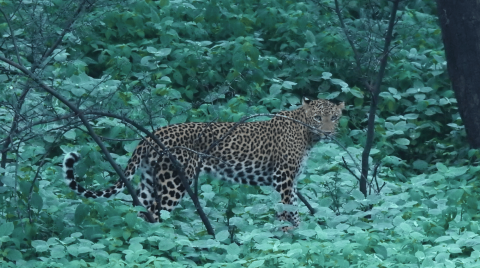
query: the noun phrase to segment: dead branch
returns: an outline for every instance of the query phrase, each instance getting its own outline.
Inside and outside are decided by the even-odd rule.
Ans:
[[[87,129],[90,135],[99,146],[101,150],[105,156],[107,160],[112,166],[122,181],[126,186],[129,192],[132,196],[133,202],[134,205],[138,206],[142,205],[139,201],[135,193],[134,189],[128,180],[127,180],[122,171],[115,162],[111,156],[108,150],[100,139],[96,134],[89,122],[78,108],[53,89],[44,83],[35,75],[29,70],[24,67],[19,65],[12,61],[1,56],[0,55],[0,60],[5,62],[13,66],[21,71],[27,75],[36,83],[47,92],[55,97],[73,111],[74,111],[79,118]],[[154,222],[153,216],[147,211],[146,216],[149,221]]]

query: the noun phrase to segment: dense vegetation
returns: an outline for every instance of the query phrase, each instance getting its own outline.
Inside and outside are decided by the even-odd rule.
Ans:
[[[359,163],[365,140],[366,118],[371,99],[365,84],[376,75],[391,3],[387,1],[346,1],[340,5],[343,29],[333,0],[305,1],[252,0],[100,1],[24,1],[2,0],[0,4],[1,57],[12,62],[0,61],[0,141],[2,157],[0,196],[0,258],[4,267],[292,267],[421,267],[474,267],[480,260],[477,178],[480,170],[475,164],[480,152],[470,149],[465,141],[465,133],[446,71],[446,63],[433,1],[406,1],[401,3],[377,110],[374,145],[370,158],[372,183],[384,187],[366,197],[358,190]],[[275,214],[284,208],[278,204],[280,196],[271,188],[234,185],[203,176],[199,187],[200,201],[215,230],[215,238],[208,235],[189,198],[185,198],[174,212],[161,214],[163,222],[151,224],[136,216],[141,207],[132,207],[128,193],[121,193],[113,199],[91,200],[77,198],[64,183],[59,165],[65,152],[77,150],[84,156],[76,169],[86,187],[98,189],[111,185],[118,177],[80,121],[66,105],[39,86],[39,80],[83,110],[119,165],[124,167],[140,138],[139,132],[121,120],[88,114],[92,110],[114,113],[136,121],[151,130],[164,125],[187,122],[236,121],[247,115],[293,109],[301,105],[301,96],[345,101],[347,105],[336,141],[321,142],[313,149],[299,184],[299,189],[317,211],[312,217],[303,203],[299,205],[302,222],[300,227],[286,234],[279,230]],[[32,71],[38,82],[14,66],[20,65]],[[356,58],[345,33],[353,42],[360,58]]]

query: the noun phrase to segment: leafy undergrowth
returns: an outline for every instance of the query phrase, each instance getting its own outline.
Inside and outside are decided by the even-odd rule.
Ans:
[[[64,28],[80,1],[2,1],[2,10],[8,15],[0,16],[0,32],[5,41],[0,54],[29,68],[41,62],[43,67],[35,72],[39,78],[84,111],[99,110],[124,115],[150,129],[182,122],[237,121],[246,115],[291,109],[301,105],[301,96],[345,101],[346,109],[340,123],[339,141],[348,148],[348,152],[333,143],[321,143],[314,149],[299,183],[300,190],[318,212],[313,216],[300,202],[301,226],[287,233],[279,231],[283,223],[276,220],[275,213],[289,208],[278,204],[280,196],[270,188],[228,184],[209,178],[201,179],[201,202],[216,232],[215,238],[208,235],[190,199],[186,198],[173,213],[162,213],[163,223],[150,224],[137,217],[139,208],[132,207],[127,194],[120,194],[113,199],[93,200],[80,199],[64,184],[58,164],[64,152],[76,149],[84,156],[76,170],[87,188],[102,189],[116,180],[113,170],[71,110],[50,95],[33,86],[18,70],[0,74],[0,143],[3,147],[0,174],[0,263],[2,267],[380,267],[479,267],[478,187],[475,179],[480,175],[474,161],[480,157],[479,150],[468,150],[464,129],[446,70],[446,62],[434,1],[408,1],[398,15],[393,43],[378,103],[374,145],[370,154],[371,176],[378,162],[377,177],[371,184],[379,193],[371,192],[366,200],[358,190],[357,179],[344,166],[344,161],[357,177],[365,136],[370,93],[360,81],[373,79],[382,50],[391,1],[339,1],[348,32],[361,54],[367,77],[352,70],[356,60],[349,43],[342,32],[333,0],[311,1],[225,1],[169,0],[151,1],[99,1],[94,9],[83,14],[68,30]],[[124,166],[137,143],[139,134],[115,118],[89,118],[118,164]],[[61,32],[68,32],[58,48],[51,45]],[[48,60],[37,58],[46,50],[55,51]],[[23,106],[18,102],[21,95],[26,96]],[[16,70],[3,63],[2,70]]]
[[[349,163],[350,155],[332,142],[315,147],[299,186],[300,190],[318,212],[312,216],[303,204],[299,204],[302,222],[299,228],[285,234],[279,229],[287,223],[277,221],[274,216],[276,212],[291,208],[278,204],[280,196],[269,187],[253,187],[229,184],[208,178],[201,180],[201,202],[216,232],[215,239],[208,235],[189,198],[185,198],[173,213],[162,212],[163,223],[149,224],[137,216],[137,211],[127,202],[128,196],[120,193],[116,199],[91,200],[67,201],[72,196],[62,184],[60,172],[49,170],[51,181],[43,180],[39,192],[44,198],[43,206],[37,212],[38,221],[31,224],[26,220],[16,227],[10,222],[0,224],[0,233],[4,261],[11,260],[16,262],[4,262],[3,267],[256,267],[392,267],[463,267],[480,265],[480,241],[477,211],[477,188],[472,179],[480,174],[479,167],[448,167],[442,164],[418,166],[425,168],[424,173],[414,177],[407,183],[393,183],[396,169],[406,166],[399,158],[395,163],[389,156],[382,160],[384,164],[379,170],[379,185],[385,184],[380,195],[371,194],[366,200],[358,190],[355,177],[342,167],[342,156]],[[22,244],[21,233],[38,232],[30,246],[18,251],[16,245]],[[351,147],[347,150],[354,158],[359,156],[361,149]],[[54,223],[42,221],[54,219]],[[50,230],[44,230],[44,226],[50,226]]]

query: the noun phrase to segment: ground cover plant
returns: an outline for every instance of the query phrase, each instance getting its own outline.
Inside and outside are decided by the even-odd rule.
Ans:
[[[468,146],[455,97],[447,76],[445,56],[434,1],[400,1],[396,12],[385,69],[376,105],[373,142],[368,158],[367,193],[359,191],[362,157],[367,139],[369,108],[373,100],[371,88],[381,68],[382,52],[394,2],[346,1],[197,1],[192,0],[160,1],[5,1],[0,1],[0,148],[0,258],[3,267],[391,267],[476,267],[480,257],[478,211],[478,151]],[[300,202],[301,225],[285,234],[274,214],[285,209],[279,202],[280,195],[269,187],[255,187],[225,183],[207,176],[199,177],[198,199],[215,233],[210,236],[190,197],[186,197],[175,211],[161,213],[162,223],[150,223],[136,215],[143,208],[132,206],[132,198],[127,191],[109,199],[80,199],[64,184],[60,164],[65,152],[78,151],[84,156],[76,170],[84,186],[93,189],[103,189],[117,180],[118,176],[101,151],[106,148],[115,162],[123,168],[143,135],[128,119],[151,131],[161,126],[185,122],[238,121],[247,115],[273,113],[298,107],[303,96],[346,102],[336,139],[316,144],[297,183],[300,191],[316,211],[314,215]],[[101,147],[92,137],[92,131],[106,147]],[[256,116],[249,121],[269,119]],[[118,116],[101,116],[100,111]]]

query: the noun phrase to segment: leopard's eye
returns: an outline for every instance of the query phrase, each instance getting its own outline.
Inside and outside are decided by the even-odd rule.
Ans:
[[[333,115],[331,118],[331,121],[335,121],[338,120],[339,117],[337,115]]]
[[[314,119],[317,121],[322,121],[322,117],[320,115],[316,115],[315,117],[314,115]]]

